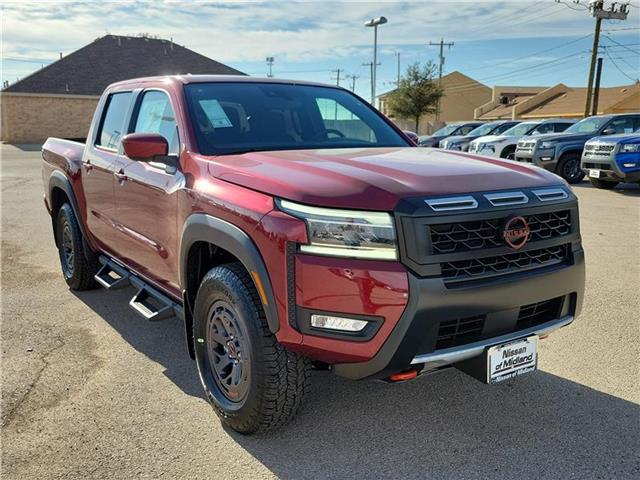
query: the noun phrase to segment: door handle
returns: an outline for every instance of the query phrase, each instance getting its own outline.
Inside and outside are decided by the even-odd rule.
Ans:
[[[128,179],[127,175],[125,174],[123,170],[118,171],[120,172],[115,172],[114,175],[117,179],[120,185],[123,185]]]
[[[88,173],[94,168],[89,159],[83,163],[83,167],[84,166],[86,172]]]

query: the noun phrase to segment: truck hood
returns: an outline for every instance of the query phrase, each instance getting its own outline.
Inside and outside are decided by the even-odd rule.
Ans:
[[[574,142],[585,142],[590,139],[594,137],[594,134],[584,133],[555,133],[553,134],[544,134],[532,136],[531,138],[536,140],[540,143],[546,141]]]
[[[619,143],[636,142],[640,141],[640,133],[629,133],[625,134],[606,135],[590,138],[589,142]]]
[[[488,135],[486,136],[479,137],[474,140],[475,144],[476,143],[502,142],[510,139],[517,138],[513,136],[497,135]]]
[[[388,148],[301,150],[254,152],[235,155],[197,157],[208,163],[209,174],[217,178],[277,197],[312,205],[343,208],[392,211],[400,199],[410,197],[455,194],[516,188],[537,187],[564,183],[560,178],[540,168],[515,162],[458,152],[410,147]]]

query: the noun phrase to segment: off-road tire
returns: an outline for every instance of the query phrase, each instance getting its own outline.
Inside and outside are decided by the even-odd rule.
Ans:
[[[590,183],[595,187],[599,189],[612,189],[616,187],[619,183],[620,182],[614,181],[602,180],[594,178],[589,178]]]
[[[99,287],[94,277],[99,268],[99,263],[94,252],[88,251],[72,207],[67,202],[61,206],[58,212],[55,225],[56,229],[56,239],[62,271],[65,281],[72,290],[80,291],[93,289]]]
[[[568,183],[573,184],[579,183],[584,178],[585,174],[580,167],[580,153],[568,153],[563,155],[558,164],[556,169],[556,173],[566,180]]]
[[[310,387],[311,364],[309,360],[282,347],[267,325],[263,307],[251,277],[240,263],[230,263],[213,268],[205,276],[200,285],[195,302],[193,328],[194,348],[199,375],[207,398],[220,418],[223,424],[242,434],[251,434],[281,427],[296,415]],[[220,361],[213,366],[211,360],[228,354],[227,348],[220,349],[222,343],[211,340],[208,335],[221,307],[238,327],[235,331],[238,337],[244,335],[244,341],[232,349],[242,353],[243,347],[248,354],[248,363],[244,354],[241,359],[246,362],[242,369],[249,368],[248,385],[244,387],[244,396],[237,402],[230,399],[226,384],[221,387]],[[213,327],[215,334],[219,335],[220,331]],[[233,340],[233,335],[224,338]]]

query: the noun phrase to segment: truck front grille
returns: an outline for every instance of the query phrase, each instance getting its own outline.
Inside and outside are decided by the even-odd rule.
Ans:
[[[481,339],[483,329],[486,315],[478,316],[460,319],[447,320],[440,323],[438,331],[438,335],[435,350],[467,344]]]
[[[558,297],[553,299],[523,306],[520,309],[516,330],[523,330],[552,320],[559,317],[562,305],[563,297]]]
[[[470,251],[503,246],[505,241],[500,237],[501,228],[504,222],[505,218],[496,218],[488,220],[430,225],[430,232],[432,253],[437,254]],[[571,216],[568,210],[524,216],[531,231],[529,241],[549,239],[568,234],[571,229]]]
[[[615,148],[615,144],[586,144],[584,149],[585,153],[591,155],[595,155],[608,156]]]
[[[492,316],[495,312],[463,318],[444,320],[439,323],[437,336],[434,350],[438,350],[466,345],[495,336],[521,331],[551,321],[560,317],[566,296],[559,297],[522,306],[518,309],[518,316],[510,319],[507,324],[500,327],[492,324]],[[420,353],[429,352],[433,343],[426,338],[419,349]]]
[[[611,165],[606,163],[600,163],[586,162],[583,164],[583,168],[588,169],[590,169],[611,170]]]
[[[465,260],[446,262],[441,263],[442,275],[446,284],[464,281],[476,280],[538,268],[547,267],[569,262],[570,244],[556,246],[501,255],[476,258]]]
[[[517,142],[517,151],[522,152],[529,152],[533,151],[534,147],[535,147],[536,141],[525,141],[521,142]]]

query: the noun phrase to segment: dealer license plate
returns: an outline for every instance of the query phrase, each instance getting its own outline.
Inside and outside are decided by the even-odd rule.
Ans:
[[[589,177],[594,178],[600,178],[601,171],[596,169],[590,169],[589,172]]]
[[[513,378],[536,370],[537,366],[537,349],[538,337],[534,335],[523,339],[504,344],[491,347],[487,350],[487,383],[492,384]]]

